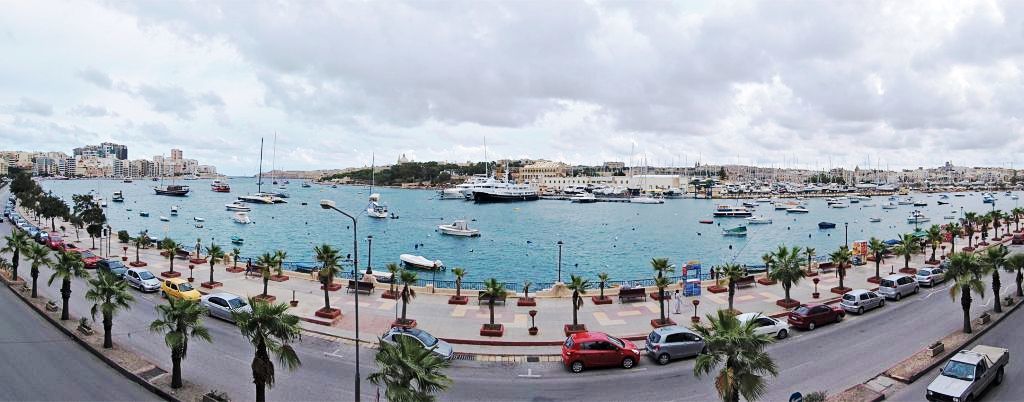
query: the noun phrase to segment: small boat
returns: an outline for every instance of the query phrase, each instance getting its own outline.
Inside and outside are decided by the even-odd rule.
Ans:
[[[200,217],[193,217],[194,221],[199,222],[204,222],[205,220],[204,218]]]
[[[125,178],[123,181],[123,183],[132,183],[133,181],[133,180],[129,178]]]
[[[805,213],[809,213],[809,211],[806,207],[798,205],[791,208],[786,209],[787,214],[788,213],[798,213],[802,214]]]
[[[430,270],[444,270],[445,268],[441,260],[436,260],[432,261],[422,256],[407,254],[401,254],[400,259],[404,264],[406,266],[410,268]]]
[[[866,203],[861,205],[863,206],[861,207],[875,207],[878,205],[875,203]]]
[[[126,211],[130,212],[134,210],[131,208],[126,208]]]
[[[598,198],[592,193],[586,192],[582,193],[569,198],[572,203],[596,203]]]
[[[1010,196],[1010,198],[1015,200],[1019,199],[1019,196],[1016,194],[1014,194]]]
[[[924,207],[928,205],[927,202],[914,202],[912,205],[916,207]]]
[[[897,204],[892,203],[894,202],[890,202],[886,204],[883,204],[881,208],[884,209],[895,209],[897,208]]]
[[[98,197],[98,202],[100,206],[100,207],[105,208],[108,206],[106,201],[104,198],[100,197],[99,199]]]
[[[746,208],[755,208],[759,205],[757,203],[751,202],[743,202],[742,205]]]
[[[849,204],[842,202],[836,202],[838,203],[833,203],[829,205],[832,208],[848,208],[849,206]]]
[[[194,228],[202,228],[204,227],[203,223],[196,222],[194,226],[196,227]]]
[[[914,211],[909,215],[907,219],[907,223],[925,223],[931,220],[925,216],[919,211]]]
[[[744,218],[748,223],[753,224],[771,224],[773,220],[764,216],[752,216],[750,217]]]
[[[869,218],[869,221],[874,223],[881,222],[882,219],[881,218],[873,217],[874,218]]]
[[[211,190],[214,192],[226,193],[230,193],[231,189],[229,184],[225,182],[218,180],[214,180],[211,184]]]
[[[240,201],[236,201],[228,204],[225,204],[225,208],[230,211],[250,212],[251,208]]]
[[[836,227],[836,223],[826,222],[822,221],[824,222],[819,222],[818,225],[819,229],[831,229]]]
[[[230,239],[231,243],[236,245],[240,245],[244,244],[244,239],[240,237],[236,236],[231,236]]]
[[[174,216],[178,215],[178,211],[179,207],[175,205],[171,207],[170,212],[171,215]]]
[[[741,237],[747,235],[747,230],[746,226],[739,226],[737,227],[723,230],[723,236],[732,236]]]
[[[252,222],[247,212],[237,212],[233,215],[232,220],[235,222],[241,224],[247,224],[252,223]]]
[[[153,188],[156,194],[156,195],[177,196],[181,197],[186,196],[190,192],[189,186],[181,185],[172,185],[174,184],[163,187],[155,187]],[[155,177],[154,180],[158,180]]]
[[[699,223],[704,224],[713,224],[714,222],[713,220],[709,220],[705,219],[706,220],[699,220]]]
[[[388,217],[388,207],[380,202],[380,194],[376,193],[372,193],[369,198],[369,203],[366,208],[366,212],[369,217],[374,218],[382,219]]]
[[[943,199],[948,199],[949,197],[949,195],[947,194],[944,194],[940,195],[940,198]]]
[[[312,186],[307,182],[302,182],[301,187],[304,188],[309,188]]]
[[[771,201],[771,199],[767,198],[758,198],[756,201],[759,203],[770,203]]]
[[[160,216],[159,219],[160,221],[164,221],[166,222],[170,220],[168,217],[164,216]]]
[[[123,202],[124,200],[123,193],[120,191],[115,191],[112,196],[111,201],[114,202]]]
[[[636,197],[630,199],[630,203],[645,204],[663,204],[664,202],[663,198],[658,198],[647,195]]]
[[[439,225],[438,230],[443,234],[456,236],[471,237],[480,236],[480,231],[477,229],[473,229],[469,228],[465,220],[455,220],[451,225]]]
[[[718,205],[712,216],[719,217],[747,217],[752,216],[752,212],[744,207],[738,206],[722,205]]]
[[[950,203],[946,201],[940,201],[942,200],[936,202],[938,203],[936,204],[941,205],[947,205]]]
[[[139,216],[142,217],[149,217],[149,213],[147,212],[139,212]]]
[[[954,197],[964,197],[967,195],[960,193],[956,193],[958,194],[954,194]]]
[[[465,195],[460,188],[453,187],[444,189],[438,192],[439,199],[444,200],[450,200],[454,199],[461,200],[466,200]]]

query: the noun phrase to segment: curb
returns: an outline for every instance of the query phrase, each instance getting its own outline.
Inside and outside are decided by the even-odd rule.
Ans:
[[[5,279],[6,288],[12,292],[32,310],[42,317],[48,322],[106,364],[126,377],[154,394],[167,401],[174,402],[181,402],[181,400],[170,394],[136,374],[119,365],[88,343],[74,335],[72,331],[62,325],[44,312],[39,310],[26,299],[26,297],[11,287]]]

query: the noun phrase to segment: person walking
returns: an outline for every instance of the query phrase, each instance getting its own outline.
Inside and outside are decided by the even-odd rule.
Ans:
[[[683,303],[681,295],[678,289],[676,289],[673,296],[674,300],[673,299],[674,307],[674,314],[681,314],[682,306],[683,308]]]

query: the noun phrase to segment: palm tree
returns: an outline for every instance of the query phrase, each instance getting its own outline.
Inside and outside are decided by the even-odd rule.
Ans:
[[[965,212],[963,218],[963,223],[964,231],[969,240],[968,249],[973,249],[973,235],[975,234],[978,217],[976,213],[972,212]]]
[[[461,288],[462,280],[466,274],[466,270],[460,267],[456,267],[452,269],[452,273],[455,277],[456,293],[455,297],[461,299]]]
[[[999,239],[999,229],[1002,225],[1001,220],[1002,222],[1002,212],[999,210],[992,210],[987,216],[991,223],[993,230],[993,238]]]
[[[71,281],[73,277],[86,279],[90,276],[85,269],[84,264],[78,255],[73,253],[61,252],[56,263],[53,267],[54,271],[48,281],[47,285],[51,286],[55,279],[62,278],[62,284],[61,289],[62,305],[61,320],[69,320],[69,300],[72,292],[71,287]]]
[[[715,386],[723,401],[739,402],[741,394],[745,400],[753,401],[763,396],[767,389],[764,379],[765,375],[778,376],[778,368],[764,348],[773,341],[768,334],[755,334],[756,326],[752,320],[742,323],[733,315],[723,310],[718,310],[717,315],[707,314],[708,326],[697,324],[693,331],[704,339],[707,352],[698,355],[693,369],[694,375],[699,377],[710,373],[718,367],[722,366],[715,379]]]
[[[324,311],[331,311],[329,295],[330,288],[338,271],[338,265],[339,255],[337,250],[325,243],[319,246],[314,247],[315,260],[321,264],[321,268],[319,272],[319,278],[323,288],[324,294]]]
[[[770,252],[766,253],[761,256],[762,261],[764,262],[766,271],[765,270],[766,277],[771,275],[770,274],[771,270],[771,266],[774,262],[774,255]]]
[[[983,245],[987,244],[988,232],[989,225],[992,223],[991,217],[988,215],[983,215],[976,218],[980,229],[980,233]]]
[[[991,286],[995,299],[994,308],[995,313],[1002,313],[1002,307],[999,300],[1001,287],[1001,282],[999,272],[1001,268],[1005,265],[1006,257],[1009,252],[1006,246],[1000,244],[996,246],[987,248],[985,253],[980,258],[980,262],[985,271],[991,272],[992,277]]]
[[[907,233],[899,236],[899,243],[893,247],[893,252],[904,257],[905,264],[904,269],[909,268],[909,262],[913,254],[919,251],[919,243],[916,237],[911,233]]]
[[[930,261],[936,261],[936,249],[941,243],[943,239],[942,230],[938,224],[934,224],[929,227],[926,233],[927,233],[927,241],[931,248],[931,256]]]
[[[400,268],[397,264],[393,263],[387,263],[386,268],[391,275],[391,278],[397,278],[399,277]],[[397,292],[395,286],[396,281],[393,279],[390,283],[390,289],[389,291],[392,298],[397,298]]]
[[[268,303],[260,299],[252,298],[248,301],[252,308],[251,312],[241,312],[232,314],[241,333],[255,348],[254,358],[251,364],[254,383],[256,387],[256,402],[265,402],[265,389],[273,387],[275,380],[275,367],[270,355],[274,354],[278,361],[291,371],[301,365],[300,359],[290,344],[300,338],[301,330],[298,317],[287,313],[288,305],[283,303]]]
[[[784,246],[780,246],[778,250],[775,254],[775,268],[772,272],[770,278],[777,281],[781,282],[785,295],[785,303],[792,303],[790,293],[792,286],[798,284],[800,280],[806,276],[806,272],[799,266],[798,260],[800,252],[800,247],[795,247],[788,249]],[[814,254],[814,248],[807,248],[806,254],[810,257]]]
[[[136,249],[136,259],[135,261],[137,265],[140,261],[140,257],[139,252],[140,248],[147,248],[150,244],[150,240],[148,236],[144,234],[139,236],[138,236],[133,239],[133,243]]]
[[[160,246],[161,250],[167,253],[167,257],[169,260],[169,272],[174,273],[173,263],[177,250],[179,246],[175,241],[169,238],[165,238],[161,241]]]
[[[494,278],[490,278],[484,282],[483,286],[484,288],[482,295],[483,296],[488,298],[488,304],[490,315],[490,325],[491,327],[495,326],[494,317],[494,306],[495,300],[506,296],[507,292],[503,284],[499,282]]]
[[[886,244],[880,240],[874,237],[870,237],[868,244],[868,249],[871,254],[875,260],[876,270],[874,278],[876,279],[880,279],[880,265],[883,261],[883,257],[887,249]]]
[[[167,304],[161,304],[156,306],[158,318],[150,323],[149,330],[155,332],[165,332],[164,339],[166,345],[171,349],[172,373],[171,388],[176,389],[182,387],[181,360],[187,357],[188,343],[189,338],[196,338],[212,342],[208,329],[202,325],[201,316],[205,313],[205,309],[196,301],[170,298]]]
[[[963,235],[963,226],[955,222],[946,225],[946,233],[950,235],[951,248],[951,252],[956,252],[955,243],[957,237]]]
[[[283,276],[283,264],[287,257],[287,252],[282,250],[276,250],[273,255],[275,264],[275,275],[279,277]]]
[[[31,243],[26,251],[26,257],[30,262],[30,275],[32,279],[31,298],[37,298],[37,282],[39,274],[39,268],[43,266],[52,266],[53,262],[49,254],[50,250],[44,245],[36,243]]]
[[[585,295],[590,286],[589,280],[583,278],[575,275],[570,275],[570,282],[567,286],[568,289],[573,291],[572,295],[573,311],[573,328],[578,327],[578,311],[583,305],[582,295]],[[664,321],[665,314],[664,313],[664,306],[662,300],[661,304],[662,308],[661,313],[662,321]]]
[[[23,232],[19,231],[12,231],[12,233],[4,237],[5,245],[0,251],[0,253],[12,253],[11,263],[12,267],[11,274],[12,281],[18,281],[18,270],[21,254],[26,253],[28,249],[29,243],[27,235]]]
[[[1024,296],[1024,288],[1022,288],[1022,282],[1024,282],[1024,264],[1024,254],[1016,253],[1006,258],[1004,268],[1009,272],[1016,272],[1016,276],[1015,280],[1017,288],[1017,296]]]
[[[449,362],[432,352],[433,348],[425,348],[420,344],[410,340],[401,335],[394,344],[387,342],[379,342],[379,349],[375,357],[379,371],[370,375],[367,379],[372,383],[379,386],[385,386],[385,396],[388,401],[432,401],[436,399],[434,394],[447,389],[453,382],[440,371],[449,366]]]
[[[127,310],[131,308],[130,304],[134,299],[128,288],[127,282],[106,271],[99,271],[95,278],[89,279],[89,289],[85,295],[85,299],[94,302],[91,308],[91,315],[94,322],[98,310],[103,316],[104,338],[103,348],[112,348],[112,329],[113,319],[119,310]]]
[[[225,255],[223,251],[219,245],[215,244],[212,244],[206,248],[208,260],[210,267],[209,285],[212,287],[215,283],[214,278],[214,265],[217,263],[222,261]]]
[[[609,275],[605,272],[600,272],[597,276],[599,280],[599,286],[600,292],[599,297],[600,301],[605,299],[604,291],[607,283],[609,279]]]
[[[263,283],[263,288],[262,297],[267,298],[268,286],[270,275],[270,268],[276,264],[276,259],[274,255],[265,252],[257,258],[256,264],[257,264],[261,271],[261,275]]]
[[[232,258],[233,268],[237,269],[238,259],[239,261],[241,250],[238,248],[233,248],[231,252]]]
[[[409,287],[415,285],[418,279],[416,272],[406,270],[402,270],[400,274],[400,280],[402,285],[401,296],[402,306],[401,319],[400,323],[409,323],[410,321],[406,319],[407,306],[416,295],[415,291]]]
[[[658,283],[657,278],[663,278],[666,272],[670,272],[672,268],[667,258],[652,258],[650,263],[656,274],[656,284]],[[660,323],[666,323],[665,305],[665,294],[664,290],[668,285],[668,281],[662,281],[666,285],[658,288],[660,315]],[[574,318],[574,326],[576,323],[575,316]],[[722,275],[719,272],[719,277]]]
[[[817,254],[815,248],[809,247],[805,247],[804,253],[807,259],[807,272],[812,273],[811,269],[813,257]],[[780,250],[785,247],[784,246],[780,246]],[[788,300],[788,295],[787,298]]]
[[[959,294],[963,313],[963,333],[972,333],[970,322],[970,309],[972,302],[971,292],[972,292],[984,298],[984,283],[980,280],[981,272],[981,267],[975,254],[967,252],[955,253],[950,256],[950,267],[946,274],[954,279],[954,286],[950,286],[950,294],[954,301]]]
[[[852,259],[852,254],[846,245],[842,246],[836,251],[830,254],[830,259],[837,267],[837,271],[839,279],[839,285],[838,287],[839,291],[845,291],[848,289],[844,286],[844,282],[846,265],[850,263]]]
[[[1020,230],[1020,219],[1023,214],[1024,216],[1024,207],[1016,207],[1009,211],[1015,224],[1015,230],[1019,232]]]
[[[731,263],[723,266],[720,274],[728,280],[728,311],[734,312],[734,298],[736,286],[735,282],[744,278],[747,274],[746,269],[738,264]]]

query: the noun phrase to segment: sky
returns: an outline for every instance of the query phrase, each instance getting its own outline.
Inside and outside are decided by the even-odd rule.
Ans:
[[[741,1],[737,2],[465,1],[141,1],[0,1],[0,149],[71,151],[74,146],[109,141],[128,144],[131,159],[167,155],[173,146],[227,174],[252,174],[257,171],[260,137],[278,169],[324,169],[392,163],[402,154],[413,160],[481,161],[485,142],[489,158],[544,158],[578,164],[646,160],[649,165],[692,166],[695,162],[823,169],[830,166],[907,168],[937,166],[948,160],[957,165],[1011,166],[1024,146],[1020,113],[1024,108],[1024,1]]]

